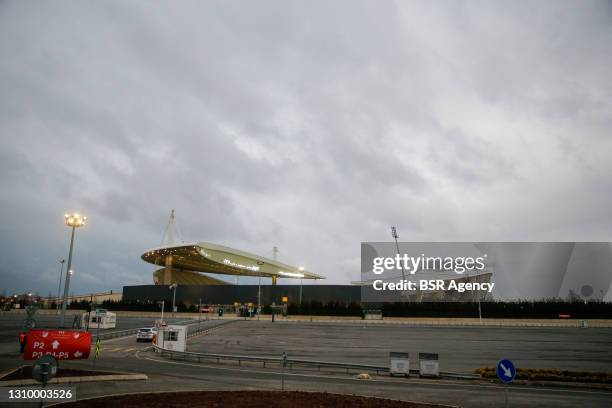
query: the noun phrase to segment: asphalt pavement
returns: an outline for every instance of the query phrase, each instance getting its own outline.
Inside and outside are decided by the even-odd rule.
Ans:
[[[554,368],[566,370],[612,371],[612,329],[603,328],[523,327],[483,327],[479,326],[431,327],[391,324],[363,324],[313,323],[239,321],[220,330],[187,343],[189,351],[203,351],[215,353],[265,355],[279,356],[283,352],[294,358],[315,359],[377,365],[388,365],[389,352],[409,352],[413,364],[418,363],[418,352],[439,353],[440,369],[445,371],[470,372],[479,367],[493,367],[501,358],[508,358],[523,368]]]
[[[287,370],[283,373],[278,367],[239,366],[234,363],[223,363],[170,360],[152,352],[150,344],[136,342],[135,335],[103,341],[100,360],[62,361],[60,367],[93,368],[100,370],[145,373],[150,378],[146,381],[76,383],[78,399],[120,393],[190,390],[278,390],[281,386],[281,376],[284,376],[285,389],[294,390],[331,392],[366,395],[397,399],[441,403],[465,407],[480,407],[503,406],[506,389],[511,407],[612,407],[612,391],[566,386],[509,386],[487,381],[458,381],[374,376],[369,380],[357,380],[353,374],[325,371]],[[534,346],[536,356],[560,342],[570,342],[566,348],[577,350],[587,348],[593,352],[610,351],[610,331],[595,329],[559,329],[544,331],[538,328],[476,328],[404,327],[380,325],[372,326],[332,324],[234,321],[206,334],[202,334],[188,339],[189,350],[246,354],[277,355],[285,349],[294,356],[315,357],[322,360],[331,359],[381,363],[387,360],[386,354],[388,349],[402,349],[430,351],[451,347],[440,356],[463,355],[462,359],[450,360],[458,368],[463,368],[471,356],[483,353],[482,361],[477,361],[476,365],[495,360],[497,354],[507,354],[519,350],[510,357],[516,360],[519,352]],[[537,363],[569,361],[580,367],[581,354],[571,359],[563,352]],[[0,366],[15,366],[21,363],[19,355],[0,353]],[[202,321],[202,327],[212,327],[224,322],[223,320]],[[584,367],[599,367],[587,358]],[[441,369],[448,369],[446,360],[441,360]],[[529,359],[518,359],[520,367]],[[601,358],[604,362],[611,357],[603,354]]]

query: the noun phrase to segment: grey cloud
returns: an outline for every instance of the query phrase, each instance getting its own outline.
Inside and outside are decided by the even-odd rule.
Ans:
[[[73,3],[35,4],[14,1],[0,3],[0,52],[9,58],[0,59],[1,219],[0,286],[8,291],[57,290],[57,259],[66,257],[69,231],[62,224],[62,214],[72,209],[86,212],[91,222],[78,233],[74,286],[76,292],[122,288],[123,284],[151,283],[151,268],[138,258],[141,252],[160,243],[170,208],[176,208],[182,239],[217,242],[268,256],[273,245],[281,247],[281,258],[327,276],[332,284],[358,279],[360,241],[388,241],[390,224],[397,226],[404,240],[568,240],[610,240],[610,185],[612,142],[609,137],[612,107],[611,62],[612,13],[608,2],[540,2],[527,6],[495,2],[269,2],[233,4],[219,1]]]

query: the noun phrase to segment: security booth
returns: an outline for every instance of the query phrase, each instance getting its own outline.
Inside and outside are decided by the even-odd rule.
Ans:
[[[169,325],[164,327],[160,327],[158,331],[158,335],[156,340],[156,344],[161,348],[166,350],[177,351],[181,352],[186,351],[186,342],[187,326],[173,325]]]
[[[391,376],[402,375],[408,377],[410,374],[410,368],[409,353],[401,352],[389,352],[390,361],[390,365],[389,372]]]
[[[439,377],[439,368],[438,353],[419,353],[419,373],[421,377]]]
[[[96,309],[84,314],[81,317],[81,327],[87,327],[91,329],[98,329],[96,328],[105,329],[109,329],[116,328],[116,314],[105,309]]]

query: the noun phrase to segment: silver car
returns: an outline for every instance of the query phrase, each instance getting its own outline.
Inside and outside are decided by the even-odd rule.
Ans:
[[[154,328],[140,328],[138,331],[136,336],[137,342],[145,341],[146,342],[150,342],[154,339],[153,338],[156,333],[156,329]]]

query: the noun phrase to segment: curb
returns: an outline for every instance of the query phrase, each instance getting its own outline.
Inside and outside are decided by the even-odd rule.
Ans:
[[[85,376],[63,377],[54,378],[49,381],[48,384],[55,384],[78,383],[87,382],[110,381],[119,381],[142,380],[148,380],[148,376],[145,374],[113,374],[111,375]],[[0,381],[0,387],[9,386],[15,386],[38,385],[41,383],[33,379],[25,379],[23,380],[18,380]]]

